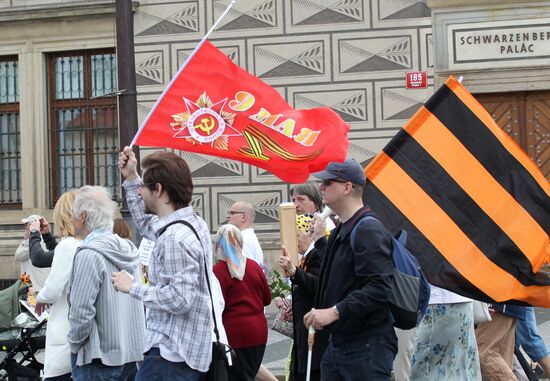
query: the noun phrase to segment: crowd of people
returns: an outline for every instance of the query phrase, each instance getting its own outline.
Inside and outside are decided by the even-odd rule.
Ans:
[[[193,184],[188,164],[177,154],[158,151],[143,158],[140,176],[134,151],[127,147],[118,155],[128,209],[141,236],[155,243],[149,258],[144,280],[139,251],[131,240],[131,231],[124,220],[114,218],[118,206],[104,187],[87,186],[64,193],[56,203],[53,218],[55,238],[45,218],[33,214],[24,220],[25,238],[15,256],[29,276],[37,293],[36,313],[49,309],[44,370],[45,380],[204,380],[211,364],[213,341],[228,344],[237,355],[230,358],[229,380],[276,380],[262,363],[269,333],[264,308],[271,303],[271,293],[265,274],[263,253],[253,228],[255,216],[253,204],[239,200],[229,207],[226,224],[220,227],[212,242],[208,225],[191,207]],[[434,286],[426,314],[416,329],[405,331],[395,329],[389,305],[392,276],[392,236],[375,217],[362,199],[366,180],[362,168],[353,158],[341,163],[331,162],[324,171],[314,174],[321,182],[319,186],[311,182],[293,187],[290,192],[297,211],[296,230],[300,263],[293,263],[286,247],[282,247],[279,262],[291,286],[293,334],[288,380],[306,380],[309,364],[310,380],[475,380],[515,380],[529,375],[514,365],[514,349],[521,348],[550,375],[550,353],[537,332],[533,308],[498,304],[491,306],[492,320],[475,324],[472,300]],[[308,365],[308,328],[317,330]],[[320,215],[325,204],[333,210],[333,217],[326,219]],[[361,239],[351,240],[351,231]]]

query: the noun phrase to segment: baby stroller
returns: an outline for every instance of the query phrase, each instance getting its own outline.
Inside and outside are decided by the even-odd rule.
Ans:
[[[45,335],[46,319],[38,322],[28,314],[20,314],[21,309],[19,300],[25,295],[28,287],[19,280],[6,290],[0,290],[0,381],[40,381],[40,373],[44,366],[36,359],[35,355],[37,351],[45,347]]]

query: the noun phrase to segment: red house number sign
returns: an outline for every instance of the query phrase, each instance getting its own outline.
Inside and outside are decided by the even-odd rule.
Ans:
[[[406,88],[408,89],[419,88],[426,88],[427,86],[427,72],[425,71],[416,71],[412,72],[407,72],[406,75]]]

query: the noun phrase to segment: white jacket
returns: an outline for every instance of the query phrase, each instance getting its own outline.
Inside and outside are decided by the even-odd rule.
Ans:
[[[47,304],[51,304],[47,326],[46,337],[46,345],[44,369],[44,376],[48,378],[62,375],[71,372],[71,354],[69,345],[67,341],[67,335],[69,330],[68,311],[69,309],[67,300],[74,256],[77,248],[81,241],[71,237],[66,237],[56,246],[50,274],[47,279],[44,286],[37,296],[37,302]]]
[[[430,297],[429,304],[451,304],[468,302],[472,302],[472,299],[464,297],[455,293],[451,291],[446,290],[430,284],[430,289],[431,293]]]

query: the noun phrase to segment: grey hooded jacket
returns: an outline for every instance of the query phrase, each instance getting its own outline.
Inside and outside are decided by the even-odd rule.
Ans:
[[[69,305],[69,321],[70,327],[68,338],[72,353],[77,355],[76,365],[80,366],[91,363],[93,359],[100,359],[104,365],[117,366],[143,359],[145,324],[143,303],[127,295],[116,291],[111,282],[111,274],[116,271],[125,270],[136,279],[140,279],[139,258],[137,251],[126,241],[113,234],[103,234],[95,237],[88,242],[84,241],[78,249],[75,255],[70,284]]]

